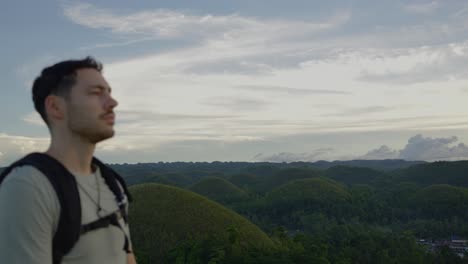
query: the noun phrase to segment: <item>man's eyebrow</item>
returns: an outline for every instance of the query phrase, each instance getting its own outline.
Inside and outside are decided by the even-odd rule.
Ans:
[[[108,87],[98,84],[94,85],[91,85],[89,86],[91,90],[92,89],[97,89],[95,88],[102,90],[106,90],[106,88],[109,92],[110,94],[112,90],[112,88],[110,87]]]

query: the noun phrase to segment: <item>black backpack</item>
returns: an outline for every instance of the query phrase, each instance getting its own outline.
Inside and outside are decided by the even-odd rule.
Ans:
[[[126,205],[124,199],[126,194],[129,203],[132,199],[131,196],[122,177],[109,167],[105,165],[97,159],[93,157],[93,163],[99,167],[106,184],[114,194],[119,208],[117,212],[111,214],[100,218],[93,222],[85,225],[81,225],[81,204],[76,179],[60,162],[48,155],[40,153],[32,153],[15,162],[5,169],[0,175],[0,185],[13,168],[26,165],[30,165],[36,168],[44,174],[49,180],[57,194],[61,208],[58,226],[52,242],[53,263],[57,264],[61,263],[62,258],[70,251],[79,239],[80,235],[99,228],[103,228],[112,225],[116,226],[124,231],[118,221],[121,216],[127,224],[128,220],[127,213],[125,209]],[[129,239],[125,233],[125,244],[123,249],[130,254],[129,243]],[[118,182],[123,188],[125,192],[122,192]]]

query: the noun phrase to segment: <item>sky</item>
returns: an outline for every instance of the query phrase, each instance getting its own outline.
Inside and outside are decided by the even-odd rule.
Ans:
[[[112,87],[114,96],[118,101],[115,137],[99,144],[96,155],[109,163],[163,162],[180,161],[266,161],[277,162],[364,159],[449,160],[468,159],[468,61],[468,1],[441,1],[371,1],[253,0],[145,1],[31,1],[18,0],[0,3],[1,60],[0,65],[0,166],[4,166],[30,152],[47,150],[49,142],[48,130],[34,110],[31,99],[31,83],[43,68],[62,60],[93,56],[104,64],[104,76]]]

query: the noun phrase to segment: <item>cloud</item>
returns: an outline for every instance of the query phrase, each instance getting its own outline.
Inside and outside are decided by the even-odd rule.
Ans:
[[[392,149],[385,145],[383,145],[377,149],[372,150],[367,153],[359,158],[362,159],[372,159],[370,160],[378,159],[376,160],[383,159],[395,159],[399,158],[399,151],[395,150]]]
[[[410,138],[404,148],[400,150],[394,150],[385,145],[384,145],[377,149],[372,150],[359,158],[368,159],[377,159],[396,158],[408,160],[422,160],[426,161],[447,160],[451,160],[468,159],[468,147],[463,143],[454,144],[459,140],[456,136],[438,138],[424,137],[421,133]]]
[[[14,161],[31,152],[41,151],[45,151],[50,141],[48,138],[15,136],[2,133],[0,133],[0,151],[3,155],[0,155],[0,166],[6,166]]]
[[[271,19],[242,16],[238,14],[222,15],[207,14],[199,15],[194,12],[162,9],[157,9],[124,14],[108,9],[100,8],[88,3],[64,5],[64,15],[74,23],[93,29],[107,30],[112,32],[118,39],[115,44],[109,43],[91,45],[83,48],[122,46],[149,40],[156,40],[173,41],[171,46],[180,47],[169,49],[176,51],[182,61],[171,59],[172,63],[177,64],[176,69],[182,74],[236,73],[245,74],[271,74],[275,68],[280,67],[285,64],[295,67],[305,58],[293,54],[317,47],[324,48],[313,41],[316,36],[343,26],[351,19],[351,13],[347,11],[337,11],[334,15],[319,21],[313,21],[282,19]],[[186,43],[181,49],[180,42]]]
[[[178,161],[250,161],[248,157],[242,153],[248,151],[248,147],[263,142],[263,139],[250,137],[222,138],[214,138],[196,139],[164,140],[156,142],[157,138],[148,138],[144,141],[136,137],[129,145],[136,146],[135,143],[145,145],[125,149],[120,147],[115,147],[109,146],[104,148],[102,145],[97,154],[110,161],[123,163],[150,162],[167,161],[171,162]],[[124,146],[119,143],[118,146]]]
[[[316,94],[337,95],[346,95],[351,94],[351,92],[345,91],[336,90],[320,89],[312,89],[296,88],[277,86],[271,85],[273,86],[263,85],[238,85],[233,88],[246,90],[250,91],[263,92],[271,92],[288,94],[295,95],[312,95]]]
[[[403,8],[406,12],[414,14],[422,14],[427,15],[431,14],[436,11],[439,7],[439,3],[436,1],[432,1],[430,2],[418,4],[411,4],[403,6]]]
[[[189,131],[184,131],[179,134],[151,135],[142,135],[137,132],[124,134],[118,132],[114,138],[102,142],[97,145],[96,154],[99,157],[108,162],[132,163],[141,162],[174,161],[182,160],[187,161],[228,160],[239,160],[239,151],[234,151],[230,153],[226,150],[242,149],[257,142],[262,142],[264,138],[250,136],[210,134],[209,131],[204,131],[205,134],[192,133]],[[16,160],[31,152],[41,152],[46,150],[50,142],[49,138],[28,137],[9,135],[0,133],[0,167],[7,166]],[[220,156],[219,152],[228,152],[226,155]]]
[[[245,16],[238,14],[213,14],[182,10],[153,9],[139,12],[114,11],[89,4],[72,4],[64,8],[65,15],[73,22],[88,28],[109,33],[125,46],[141,40],[156,41],[152,51],[140,57],[123,57],[106,64],[104,74],[113,87],[113,93],[119,101],[116,131],[137,147],[141,144],[130,138],[132,133],[153,138],[155,148],[164,140],[171,142],[183,140],[228,140],[260,139],[283,135],[375,131],[392,130],[421,131],[451,127],[461,128],[467,126],[461,109],[466,105],[459,97],[451,97],[450,92],[459,88],[466,75],[466,42],[459,42],[466,30],[461,16],[442,21],[434,20],[404,24],[394,21],[386,25],[371,23],[349,11],[338,11],[335,15],[316,20]],[[424,88],[441,91],[441,81],[447,97],[423,92]],[[413,105],[411,109],[401,109],[401,105]],[[442,98],[448,98],[439,104],[431,103]],[[357,23],[366,27],[353,28]]]
[[[443,26],[438,23],[400,27],[396,29],[381,29],[382,33],[359,36],[326,36],[316,35],[345,25],[352,18],[349,11],[340,12],[324,21],[315,22],[244,17],[237,14],[229,15],[199,15],[188,12],[160,9],[138,12],[125,15],[106,9],[98,8],[90,4],[73,4],[65,7],[65,15],[75,23],[92,28],[106,29],[118,34],[130,35],[131,41],[135,41],[135,35],[143,35],[143,38],[167,38],[183,40],[193,40],[197,43],[185,49],[176,51],[179,56],[153,57],[165,61],[172,61],[171,71],[177,71],[181,74],[243,74],[247,75],[276,74],[281,67],[300,67],[301,63],[309,61],[334,59],[337,64],[348,63],[357,65],[361,72],[357,79],[361,81],[374,82],[385,82],[401,84],[418,82],[441,81],[449,79],[467,77],[466,51],[467,43],[451,43],[446,46],[427,46],[407,49],[407,45],[401,49],[379,49],[377,45],[395,41],[404,41],[414,37],[422,39],[416,46],[428,43],[422,34],[430,34],[441,35],[441,31],[458,37],[468,26],[460,26],[459,18],[453,18]],[[430,3],[406,6],[407,10],[427,10],[438,5],[436,1]],[[164,72],[169,69],[158,69]],[[409,36],[401,39],[402,35]]]
[[[255,155],[253,159],[258,161],[271,162],[291,162],[300,161],[309,162],[313,161],[329,159],[331,153],[335,150],[332,148],[320,148],[310,153],[306,152],[307,153],[298,153],[284,152],[268,155],[261,153]]]
[[[162,122],[180,122],[184,123],[188,121],[217,120],[230,119],[235,118],[240,116],[236,115],[232,115],[210,114],[205,115],[189,114],[161,113],[159,112],[139,110],[117,110],[117,116],[118,120],[124,123],[141,122],[152,122],[160,124]]]
[[[207,105],[213,106],[219,108],[227,108],[227,109],[235,112],[256,111],[261,110],[267,107],[268,103],[263,100],[254,99],[250,98],[243,98],[221,97],[212,97],[206,99],[203,103]]]
[[[38,76],[43,68],[47,65],[52,65],[58,61],[58,57],[55,55],[41,55],[41,56],[28,60],[28,62],[18,67],[15,71],[17,77],[23,84],[25,89],[29,91],[31,90],[34,79]]]
[[[32,124],[37,126],[41,126],[45,127],[46,125],[40,116],[37,112],[31,112],[21,119],[27,123]]]
[[[468,147],[463,143],[456,144],[458,140],[457,136],[436,138],[426,137],[419,134],[409,138],[407,143],[404,148],[400,150],[394,149],[386,145],[383,145],[376,149],[370,150],[366,154],[359,156],[354,153],[343,154],[342,149],[340,154],[335,148],[321,148],[311,152],[303,152],[299,153],[289,152],[284,152],[268,155],[261,153],[257,154],[253,159],[259,161],[280,162],[308,161],[313,162],[319,160],[338,160],[365,159],[373,160],[392,159],[417,160],[431,161],[444,160],[459,160],[468,158]]]
[[[407,49],[386,50],[374,53],[360,54],[350,54],[349,56],[358,60],[360,64],[371,66],[361,68],[361,73],[358,79],[362,81],[379,83],[384,82],[394,84],[405,84],[420,83],[439,82],[457,79],[464,79],[468,78],[468,65],[466,62],[468,58],[468,42],[462,42],[436,46],[429,46]]]
[[[265,63],[260,63],[248,61],[239,60],[236,58],[232,59],[221,59],[218,61],[209,61],[190,66],[184,69],[184,73],[189,74],[197,74],[201,75],[210,74],[231,74],[254,75],[269,75],[273,73],[275,69],[272,65],[269,65]]]
[[[397,109],[396,107],[376,106],[369,106],[367,107],[362,107],[346,109],[340,112],[332,114],[329,114],[329,116],[341,116],[352,115],[350,116],[357,115],[373,114],[378,113],[385,112]]]
[[[272,40],[278,37],[291,36],[299,36],[305,33],[314,33],[333,28],[344,23],[350,18],[350,14],[347,12],[340,13],[330,18],[328,21],[316,23],[310,23],[299,21],[291,21],[279,20],[263,21],[252,18],[243,17],[236,14],[228,15],[198,15],[185,12],[163,9],[149,10],[126,15],[117,14],[111,10],[96,7],[88,3],[81,3],[64,6],[64,12],[65,16],[75,23],[91,28],[98,29],[108,29],[115,33],[129,35],[155,36],[162,39],[181,38],[199,38],[203,39],[209,36],[217,36],[226,40],[228,39],[242,41],[242,37],[248,36],[250,40],[256,34],[260,36],[269,36]],[[286,30],[290,28],[295,28],[295,31]]]
[[[153,41],[159,38],[155,37],[142,37],[138,39],[128,40],[117,42],[102,43],[90,45],[81,47],[80,50],[90,50],[102,48],[121,47],[127,46],[147,41]]]
[[[231,107],[242,107],[242,101],[240,105],[215,105],[221,109],[216,111],[211,110],[211,112],[216,112],[219,114],[207,114],[203,115],[191,114],[158,113],[158,112],[131,110],[116,111],[117,115],[117,123],[116,127],[117,137],[113,141],[118,142],[122,136],[135,143],[130,143],[122,142],[121,145],[133,145],[150,146],[149,141],[161,143],[166,141],[171,142],[187,140],[223,140],[227,142],[242,140],[257,139],[262,137],[261,133],[256,133],[251,129],[246,129],[246,126],[252,127],[253,123],[248,120],[243,120],[240,115],[221,114],[223,108],[231,109]],[[247,101],[243,107],[252,107],[253,102]],[[257,126],[262,123],[256,122]],[[136,142],[143,142],[141,144]],[[142,138],[141,140],[136,138]]]
[[[400,157],[404,159],[411,160],[434,160],[455,159],[459,159],[468,158],[468,147],[463,143],[461,143],[454,145],[459,139],[455,136],[444,138],[436,138],[424,137],[421,135],[416,135],[408,140],[408,142],[404,149],[400,151]]]

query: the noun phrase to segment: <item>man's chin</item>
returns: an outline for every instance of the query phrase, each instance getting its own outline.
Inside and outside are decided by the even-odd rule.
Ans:
[[[109,131],[107,131],[104,133],[97,134],[95,135],[90,137],[90,141],[95,144],[99,143],[100,142],[104,141],[113,137],[115,133],[114,129]]]

